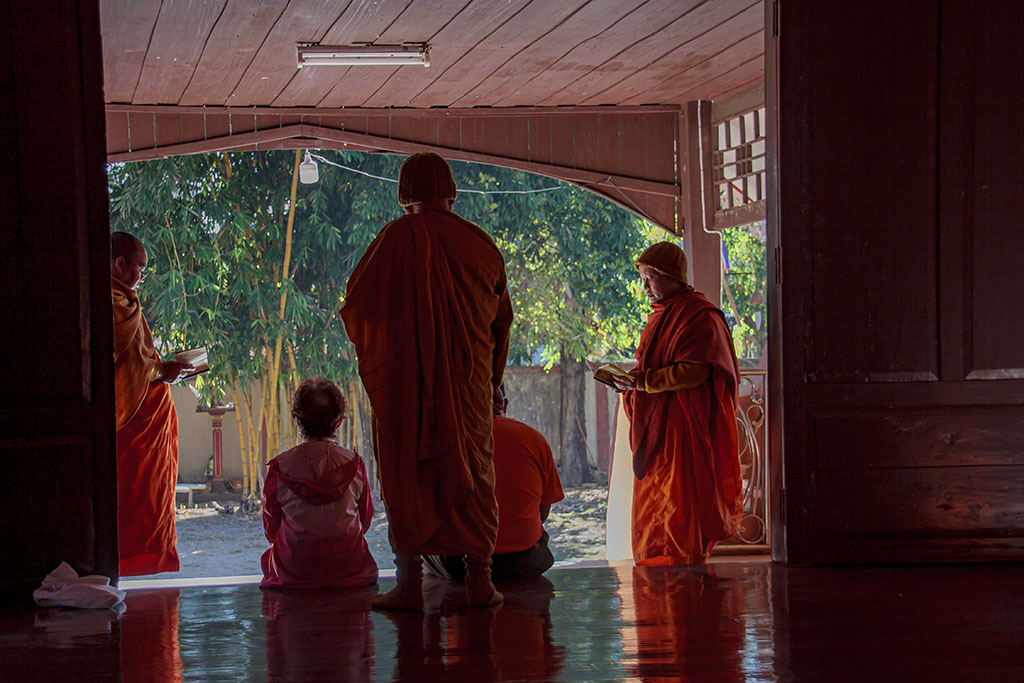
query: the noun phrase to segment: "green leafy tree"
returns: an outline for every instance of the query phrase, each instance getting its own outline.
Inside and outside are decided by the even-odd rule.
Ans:
[[[594,194],[552,179],[501,168],[454,163],[459,188],[527,192],[559,186],[560,190],[525,194],[478,195],[465,193],[460,196],[458,211],[488,229],[505,255],[511,296],[516,314],[509,359],[516,364],[538,361],[548,368],[560,365],[560,472],[567,485],[593,481],[594,474],[588,460],[585,436],[584,385],[589,379],[583,359],[632,356],[648,309],[632,264],[636,256],[654,239],[662,239],[653,226]]]
[[[737,354],[743,365],[756,365],[762,358],[767,340],[767,313],[765,292],[767,272],[764,222],[724,229],[722,236],[729,259],[729,267],[723,279],[723,309],[730,324]]]
[[[163,352],[203,344],[210,346],[213,370],[198,383],[204,400],[213,403],[232,401],[238,411],[248,492],[257,494],[260,456],[264,449],[271,455],[296,438],[286,417],[289,397],[300,377],[321,374],[345,386],[351,406],[348,439],[363,439],[364,452],[369,450],[365,401],[357,387],[355,357],[338,315],[349,273],[381,227],[401,214],[393,185],[378,178],[396,178],[401,157],[332,151],[324,157],[377,178],[321,165],[321,182],[311,186],[295,185],[297,156],[294,152],[218,153],[111,166],[109,170],[113,229],[130,231],[146,243],[153,274],[139,291]],[[515,363],[562,364],[562,464],[567,483],[591,480],[583,437],[583,357],[631,355],[647,310],[631,262],[647,243],[660,238],[649,225],[591,193],[553,180],[502,168],[455,162],[453,168],[461,192],[456,210],[491,234],[505,256],[516,315],[510,360]],[[525,194],[475,194],[471,192],[522,192],[553,187],[558,190]]]

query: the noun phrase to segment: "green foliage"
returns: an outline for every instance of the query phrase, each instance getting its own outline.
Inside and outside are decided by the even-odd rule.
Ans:
[[[207,400],[220,401],[233,380],[242,385],[258,377],[266,363],[265,350],[280,333],[287,348],[293,347],[300,376],[319,374],[344,382],[355,375],[355,358],[338,314],[348,276],[379,228],[400,215],[393,184],[322,164],[319,184],[298,187],[290,277],[280,281],[294,152],[200,154],[109,167],[112,229],[129,231],[145,242],[150,258],[149,277],[139,291],[162,353],[202,344],[209,346],[213,368],[201,387]],[[591,193],[551,179],[502,168],[457,162],[452,164],[459,188],[493,191],[562,187],[549,193],[493,195],[461,193],[455,210],[490,233],[505,256],[515,314],[510,362],[526,363],[538,358],[550,367],[566,352],[571,358],[631,355],[648,309],[631,263],[647,244],[662,238],[661,231]],[[379,176],[397,178],[401,157],[325,151],[330,160]],[[283,324],[277,320],[282,287],[289,291]]]
[[[563,188],[555,191],[529,194],[480,195],[462,192],[455,210],[491,233],[505,257],[510,291],[516,316],[510,352],[510,363],[525,364],[538,360],[550,368],[567,354],[571,360],[593,357],[632,355],[649,307],[640,289],[632,261],[651,242],[661,238],[662,231],[592,193],[549,178],[501,168],[456,162],[452,163],[458,186],[464,189],[521,191],[555,187]]]
[[[760,359],[767,340],[767,313],[765,292],[767,273],[765,238],[765,223],[739,226],[723,231],[723,238],[729,257],[731,268],[726,272],[723,283],[723,309],[732,329],[733,339],[738,358],[755,364]]]

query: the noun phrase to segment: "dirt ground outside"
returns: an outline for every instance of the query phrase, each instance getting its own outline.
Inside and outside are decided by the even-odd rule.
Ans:
[[[199,578],[256,575],[261,573],[260,558],[268,546],[260,516],[238,512],[238,502],[223,500],[219,502],[200,502],[194,507],[179,506],[176,517],[181,572],[125,578],[138,579]],[[553,505],[545,527],[550,535],[550,546],[556,562],[605,559],[605,520],[607,497],[606,486],[584,486],[565,489],[565,499]],[[393,559],[387,537],[388,526],[383,504],[374,498],[375,515],[366,539],[380,570],[393,569]]]

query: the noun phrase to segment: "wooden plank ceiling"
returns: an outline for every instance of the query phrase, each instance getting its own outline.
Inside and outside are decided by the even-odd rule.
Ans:
[[[763,0],[197,0],[100,0],[103,36],[108,152],[112,162],[225,149],[329,147],[405,153],[425,145],[449,156],[525,168],[585,185],[677,233],[682,229],[677,208],[683,194],[678,149],[681,114],[686,101],[738,98],[764,79]],[[297,67],[296,46],[300,41],[327,44],[424,42],[430,44],[430,66]]]
[[[717,99],[763,77],[763,0],[290,0],[100,0],[107,103],[299,107],[434,107],[681,104],[694,99]],[[431,66],[296,68],[296,43],[310,40],[326,44],[427,42],[431,47]]]

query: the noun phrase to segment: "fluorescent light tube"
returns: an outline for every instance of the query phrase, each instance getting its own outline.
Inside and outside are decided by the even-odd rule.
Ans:
[[[361,45],[339,46],[306,45],[300,44],[297,48],[298,67],[313,66],[404,65],[411,64],[429,66],[429,46],[424,44],[394,45]]]

